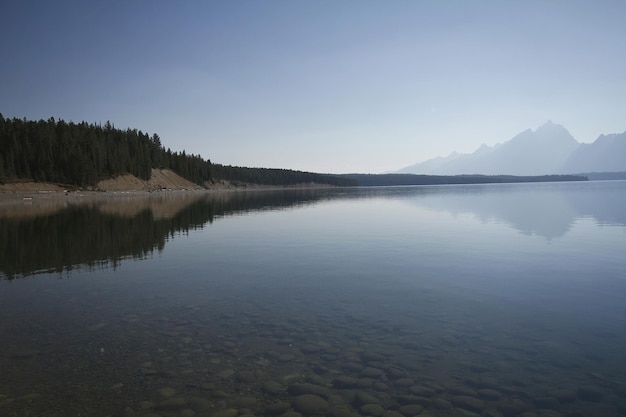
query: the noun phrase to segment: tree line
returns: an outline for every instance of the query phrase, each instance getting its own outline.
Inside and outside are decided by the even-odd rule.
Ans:
[[[395,174],[342,174],[340,177],[354,181],[357,186],[398,186],[421,185],[448,185],[506,183],[539,182],[574,181],[588,181],[587,177],[579,175],[552,175],[530,176],[492,175],[455,175],[451,176],[439,175]]]
[[[160,137],[156,134],[151,135],[136,129],[117,129],[108,120],[104,125],[84,122],[77,123],[52,119],[35,121],[15,118],[4,118],[0,113],[0,183],[19,180],[30,180],[38,182],[49,182],[80,187],[93,186],[100,181],[129,173],[141,179],[149,180],[153,168],[170,169],[184,178],[201,185],[214,181],[224,180],[235,183],[273,185],[283,186],[310,183],[334,185],[354,185],[353,181],[335,176],[290,170],[239,167],[214,164],[198,155],[174,152],[162,145]]]
[[[25,179],[41,182],[50,182],[78,186],[86,186],[93,185],[102,180],[129,173],[145,180],[150,178],[152,168],[169,168],[188,180],[198,183],[211,180],[211,161],[202,159],[199,155],[188,155],[184,152],[174,152],[164,148],[157,134],[150,135],[137,129],[118,130],[108,120],[105,125],[67,122],[53,119],[34,121],[15,118],[11,119],[5,118],[0,114],[0,181],[8,181],[18,179]]]
[[[228,181],[236,185],[248,183],[281,186],[291,186],[309,184],[326,184],[336,186],[355,186],[356,182],[351,179],[342,177],[338,175],[323,174],[283,169],[257,168],[238,167],[227,165],[213,164],[212,168],[216,178]]]

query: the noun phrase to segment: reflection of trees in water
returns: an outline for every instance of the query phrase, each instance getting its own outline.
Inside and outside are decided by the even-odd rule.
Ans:
[[[306,204],[323,198],[326,192],[322,190],[295,190],[289,191],[216,193],[198,195],[193,198],[181,195],[168,198],[145,198],[137,197],[121,200],[108,200],[83,204],[73,204],[61,210],[53,210],[43,215],[29,216],[6,216],[0,223],[0,274],[10,279],[46,272],[62,273],[78,267],[96,268],[117,267],[120,261],[127,258],[142,259],[150,255],[156,250],[161,251],[170,237],[203,227],[217,218],[247,211],[276,209]],[[169,212],[174,207],[176,211],[166,216],[154,213]],[[186,204],[181,207],[179,198],[187,199]]]
[[[77,267],[116,267],[123,258],[141,259],[151,255],[155,250],[162,251],[169,237],[201,228],[219,218],[252,211],[271,210],[302,206],[324,200],[381,198],[398,200],[435,210],[453,213],[471,213],[484,221],[502,221],[524,234],[535,234],[550,239],[562,237],[579,218],[592,217],[599,224],[626,224],[626,181],[607,181],[602,183],[576,183],[527,185],[411,187],[315,189],[223,192],[194,194],[164,194],[148,197],[112,198],[27,213],[23,207],[18,207],[19,214],[0,211],[0,275],[10,279],[48,271],[61,273]]]

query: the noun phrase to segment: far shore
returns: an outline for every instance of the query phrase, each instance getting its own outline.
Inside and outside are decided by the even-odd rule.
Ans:
[[[93,200],[97,198],[142,197],[160,195],[175,195],[175,193],[203,193],[305,189],[325,189],[338,187],[330,184],[311,183],[288,185],[267,185],[233,182],[222,180],[207,182],[203,186],[190,182],[168,169],[153,169],[150,180],[142,180],[132,175],[128,174],[101,181],[91,187],[77,189],[67,185],[19,180],[0,184],[0,205],[4,206],[17,204],[50,201],[64,201],[73,202]],[[380,186],[467,184],[503,183],[526,182],[534,179],[541,182],[558,180],[577,181],[589,179],[585,177],[572,175],[568,176],[516,177],[504,176],[496,178],[481,176],[454,176],[449,178],[457,181],[441,182],[442,176],[412,176],[405,174],[382,174],[378,175],[360,174],[349,174],[361,186]],[[471,181],[464,177],[477,177],[480,181],[475,178]],[[430,180],[423,183],[425,177]],[[421,182],[416,182],[415,177]]]

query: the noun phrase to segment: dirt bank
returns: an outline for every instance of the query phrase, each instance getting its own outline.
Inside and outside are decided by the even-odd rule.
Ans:
[[[191,182],[181,177],[172,171],[164,169],[152,169],[151,177],[148,181],[142,180],[134,176],[129,174],[110,179],[104,180],[98,183],[93,189],[97,191],[150,191],[167,189],[176,190],[181,190],[185,189],[194,190],[199,190],[204,188],[196,184]]]
[[[150,180],[142,180],[129,174],[101,181],[94,186],[83,189],[74,189],[70,186],[48,183],[20,181],[6,184],[0,184],[0,206],[5,206],[17,203],[24,204],[41,204],[46,201],[59,200],[70,202],[96,197],[116,198],[129,197],[133,194],[146,194],[154,192],[173,191],[213,191],[264,190],[310,188],[326,188],[333,187],[326,184],[316,184],[312,183],[287,186],[271,186],[255,184],[233,183],[223,180],[212,182],[207,182],[204,187],[186,180],[172,171],[165,169],[153,169]]]
[[[61,199],[68,201],[94,196],[109,196],[127,195],[131,193],[145,193],[155,191],[205,190],[206,189],[181,177],[170,170],[153,169],[151,179],[146,181],[129,174],[110,179],[104,180],[92,187],[76,190],[56,184],[24,181],[4,184],[0,184],[0,204],[5,205],[17,202],[41,202],[45,200]]]
[[[117,191],[150,191],[166,189],[177,190],[199,190],[204,188],[181,177],[172,171],[165,169],[152,169],[151,178],[148,180],[142,180],[130,174],[119,176],[114,178],[101,181],[94,186],[79,191],[104,191],[108,192]],[[5,184],[0,184],[0,193],[34,193],[57,192],[67,191],[69,187],[51,183],[19,181]]]

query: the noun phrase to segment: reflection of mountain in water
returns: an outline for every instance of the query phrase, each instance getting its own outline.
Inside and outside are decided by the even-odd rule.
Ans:
[[[593,217],[599,224],[606,225],[626,225],[626,181],[605,181],[596,183],[597,186],[589,189],[587,193],[567,193],[566,197],[571,206],[575,208],[581,217]]]
[[[429,193],[430,198],[417,198],[412,201],[417,205],[454,214],[471,213],[483,221],[500,221],[510,225],[523,234],[540,236],[551,239],[563,236],[578,219],[591,217],[599,224],[626,225],[626,181],[605,181],[601,182],[536,184],[528,185],[502,185],[465,187],[440,189],[436,197]]]
[[[200,228],[217,218],[244,211],[274,209],[302,205],[324,198],[324,191],[303,190],[297,191],[244,192],[205,194],[182,194],[170,196],[118,198],[89,200],[81,203],[51,202],[47,205],[20,206],[12,210],[3,209],[0,213],[0,245],[3,249],[0,254],[0,277],[11,279],[43,272],[64,272],[83,265],[89,268],[104,267],[116,267],[122,259],[130,258],[141,259],[163,249],[167,240],[177,234]]]
[[[128,258],[141,259],[163,249],[168,239],[178,234],[201,228],[218,218],[251,211],[270,210],[301,206],[329,199],[359,199],[378,198],[405,201],[418,206],[454,214],[471,213],[484,221],[499,221],[510,225],[522,233],[553,239],[563,236],[578,219],[591,217],[599,224],[626,225],[626,181],[605,181],[600,182],[424,187],[390,187],[355,189],[316,190],[312,189],[163,195],[147,197],[92,199],[78,203],[61,199],[47,204],[36,202],[11,209],[0,206],[0,277],[11,279],[43,272],[64,272],[79,267],[116,267],[121,260]]]

